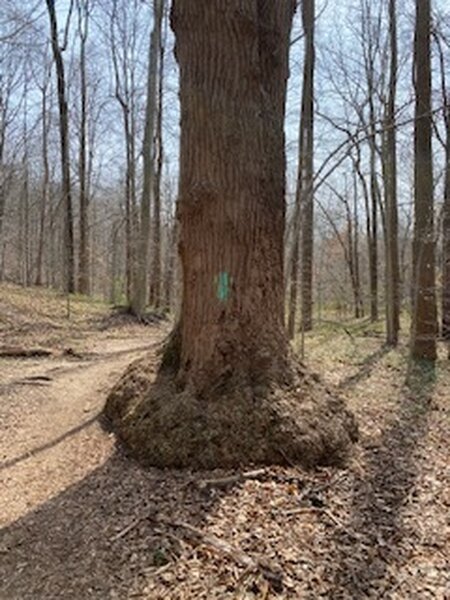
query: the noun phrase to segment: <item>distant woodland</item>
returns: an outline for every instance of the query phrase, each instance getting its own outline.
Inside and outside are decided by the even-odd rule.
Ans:
[[[386,321],[387,342],[396,344],[400,324],[408,331],[411,316],[414,334],[421,338],[416,355],[434,356],[437,336],[450,337],[450,11],[445,1],[399,3],[394,0],[350,0],[340,3],[304,0],[298,7],[289,32],[289,75],[284,122],[286,162],[284,249],[284,293],[289,338],[311,329],[315,322],[365,318]],[[179,195],[180,139],[184,132],[179,95],[180,70],[174,53],[175,39],[168,0],[66,0],[42,2],[3,0],[0,24],[0,279],[26,286],[44,286],[108,300],[142,316],[147,307],[175,312],[180,308],[183,277],[177,250],[180,237],[176,206]],[[231,131],[225,151],[213,159],[227,162],[240,143]]]

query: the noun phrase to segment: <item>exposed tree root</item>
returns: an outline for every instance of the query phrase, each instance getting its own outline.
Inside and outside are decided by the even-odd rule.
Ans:
[[[289,464],[294,462],[307,466],[343,463],[353,442],[357,437],[357,427],[353,416],[345,407],[343,401],[332,394],[318,379],[296,369],[295,385],[283,386],[250,386],[231,380],[224,389],[214,390],[209,397],[204,396],[200,398],[187,387],[181,390],[177,389],[175,378],[169,369],[162,369],[154,383],[154,372],[146,359],[133,363],[109,395],[105,409],[105,415],[120,438],[137,458],[149,465],[161,467],[185,467],[202,468],[233,467],[252,464]]]

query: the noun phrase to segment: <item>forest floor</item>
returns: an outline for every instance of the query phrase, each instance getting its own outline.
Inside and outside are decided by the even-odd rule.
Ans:
[[[408,373],[405,344],[395,351],[385,348],[380,331],[364,322],[339,325],[324,323],[305,340],[307,363],[329,383],[337,387],[359,419],[361,436],[349,464],[343,469],[324,468],[311,472],[295,467],[262,469],[252,473],[144,470],[128,458],[109,433],[100,426],[98,419],[108,391],[131,361],[147,354],[157,370],[156,350],[170,326],[164,322],[148,326],[138,325],[102,304],[73,299],[69,320],[64,300],[54,293],[2,285],[0,289],[0,353],[14,355],[0,357],[0,599],[10,600],[205,599],[327,598],[332,599],[450,599],[450,365],[443,353],[434,371]]]

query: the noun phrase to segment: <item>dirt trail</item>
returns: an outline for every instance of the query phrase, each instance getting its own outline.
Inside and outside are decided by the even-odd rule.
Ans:
[[[0,526],[7,525],[79,480],[97,466],[105,461],[112,451],[113,439],[99,427],[97,418],[110,388],[129,363],[152,349],[161,340],[161,331],[154,329],[136,328],[119,336],[103,335],[90,340],[88,353],[77,358],[66,357],[38,359],[3,360],[0,395],[2,402],[0,421],[2,432],[0,443],[0,475],[1,501]]]
[[[143,469],[117,449],[114,437],[103,431],[96,420],[110,388],[129,363],[146,353],[157,366],[156,348],[169,327],[144,327],[124,321],[119,327],[115,316],[93,322],[84,317],[69,330],[62,318],[54,323],[35,318],[35,307],[25,325],[18,319],[24,312],[13,312],[2,341],[54,348],[54,357],[37,359],[0,359],[0,525],[0,600],[146,600],[303,599],[358,600],[450,599],[449,447],[450,431],[450,364],[442,358],[434,371],[412,380],[407,373],[406,346],[392,352],[381,346],[378,338],[361,340],[358,347],[343,334],[321,344],[317,333],[309,349],[312,365],[344,394],[360,422],[361,438],[346,469],[322,469],[310,473],[296,467],[268,469],[261,480],[249,480],[226,489],[204,489],[204,472]],[[274,565],[282,575],[282,584],[241,565],[206,541],[212,537],[264,564]],[[185,523],[204,532],[205,540],[194,543],[176,523]],[[207,477],[223,477],[236,473],[218,472]],[[63,352],[69,346],[76,351],[71,355]]]

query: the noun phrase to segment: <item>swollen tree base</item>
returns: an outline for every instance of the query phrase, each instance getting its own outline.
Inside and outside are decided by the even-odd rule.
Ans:
[[[239,467],[252,464],[300,464],[307,467],[322,465],[343,464],[353,443],[357,438],[357,427],[353,416],[346,408],[343,402],[322,384],[318,378],[307,373],[301,365],[293,366],[294,376],[288,386],[274,385],[241,385],[239,378],[232,377],[200,397],[187,385],[179,389],[174,371],[166,366],[161,368],[155,382],[153,367],[147,358],[132,364],[109,395],[104,411],[108,423],[129,450],[131,454],[147,466],[206,469]]]

